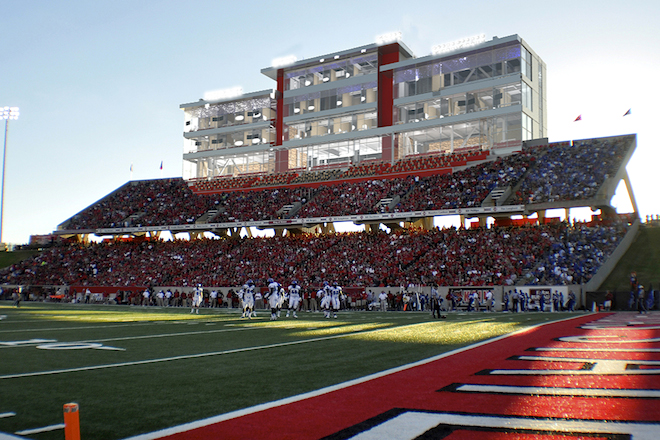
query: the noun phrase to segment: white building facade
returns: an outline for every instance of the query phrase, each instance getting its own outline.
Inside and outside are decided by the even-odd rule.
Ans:
[[[212,179],[218,177],[307,171],[329,168],[342,168],[372,160],[392,163],[410,156],[480,150],[519,149],[523,141],[547,137],[546,83],[546,66],[525,41],[516,35],[503,38],[483,39],[466,44],[450,44],[436,49],[433,54],[418,58],[400,41],[383,44],[372,44],[294,62],[287,65],[262,69],[262,73],[275,81],[275,89],[228,97],[208,98],[180,106],[184,111],[184,179]]]

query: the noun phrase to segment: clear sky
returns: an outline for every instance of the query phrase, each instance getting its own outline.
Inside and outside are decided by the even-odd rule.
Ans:
[[[638,133],[638,147],[628,167],[641,216],[660,214],[660,146],[652,130],[658,122],[660,94],[656,79],[660,69],[660,3],[656,0],[513,1],[509,0],[468,2],[364,0],[358,1],[238,1],[0,0],[0,106],[20,106],[20,120],[10,121],[7,146],[3,241],[11,243],[27,243],[30,235],[51,233],[57,225],[130,180],[182,176],[183,114],[178,105],[199,100],[206,91],[242,86],[245,92],[276,88],[275,82],[260,73],[275,58],[293,54],[301,59],[373,43],[377,35],[400,30],[403,42],[419,57],[430,54],[432,46],[483,33],[488,38],[519,34],[548,65],[548,127],[550,142],[631,133]],[[631,116],[622,117],[631,108]]]

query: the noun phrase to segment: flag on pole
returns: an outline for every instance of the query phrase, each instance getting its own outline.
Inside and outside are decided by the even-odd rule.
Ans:
[[[622,116],[626,116],[631,114],[631,109],[626,110],[628,111]]]
[[[163,168],[163,161],[161,161],[160,168],[161,171]]]
[[[133,172],[133,164],[131,164],[130,168],[130,172]]]
[[[582,116],[580,115],[573,121],[575,122],[580,121],[582,120]]]

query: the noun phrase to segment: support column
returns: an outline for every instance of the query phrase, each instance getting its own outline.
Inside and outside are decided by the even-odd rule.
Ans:
[[[545,223],[546,215],[546,210],[539,210],[538,212],[537,210],[537,215],[539,224],[541,225]]]
[[[630,201],[636,217],[639,218],[639,212],[632,188],[627,171],[624,171],[623,179],[626,186],[626,190],[627,190]]]
[[[335,233],[336,232],[335,230],[334,223],[330,222],[331,223],[326,223],[322,225],[321,226],[321,230],[323,234]]]

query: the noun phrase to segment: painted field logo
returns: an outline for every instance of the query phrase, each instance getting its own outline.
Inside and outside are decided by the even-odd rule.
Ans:
[[[13,347],[19,347],[34,346],[38,349],[49,350],[74,350],[91,349],[104,350],[125,351],[125,349],[108,346],[106,346],[100,343],[92,342],[59,342],[54,339],[28,339],[30,340],[8,341],[0,341],[0,346]]]
[[[479,370],[472,375],[473,383],[453,383],[438,390],[440,399],[454,401],[457,407],[463,406],[460,401],[466,398],[485,402],[483,408],[466,412],[422,410],[409,408],[397,408],[323,438],[327,440],[416,439],[461,439],[558,438],[585,438],[654,440],[660,438],[658,418],[660,407],[660,359],[648,359],[660,352],[660,339],[657,335],[659,328],[653,318],[630,323],[623,314],[619,323],[611,318],[577,328],[582,334],[552,338],[547,347],[529,347],[524,351],[545,352],[553,355],[518,355],[490,358],[495,367],[513,362],[517,368],[494,368]],[[608,415],[597,409],[618,406],[625,408],[647,408],[638,414],[625,412]],[[567,405],[583,407],[583,417],[566,417]],[[502,414],[502,408],[513,408],[517,415]],[[540,408],[545,417],[533,416]],[[621,386],[622,382],[628,384],[627,389]],[[621,406],[621,399],[625,399],[625,405]]]
[[[462,439],[509,439],[514,438],[575,439],[591,438],[620,440],[624,439],[645,440],[654,440],[658,438],[658,425],[651,423],[631,423],[584,420],[572,420],[546,418],[512,417],[426,412],[411,410],[395,409],[362,424],[324,438],[324,440],[365,440],[394,439],[399,440]],[[356,429],[363,431],[355,434]]]

